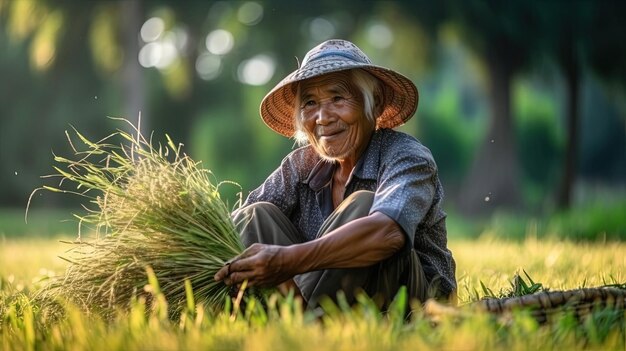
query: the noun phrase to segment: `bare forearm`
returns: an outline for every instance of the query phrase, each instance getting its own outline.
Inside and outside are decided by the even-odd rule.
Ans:
[[[286,281],[295,275],[310,271],[331,268],[348,268],[369,266],[387,258],[404,246],[405,237],[401,229],[395,222],[385,215],[380,213],[375,213],[369,216],[353,221],[331,232],[320,238],[310,242],[288,246],[269,245],[256,243],[248,248],[228,265],[221,268],[214,276],[215,281],[223,281],[228,285],[239,284],[248,279],[250,286],[274,286]]]
[[[299,273],[321,269],[334,268],[342,268],[365,267],[390,257],[404,245],[405,237],[399,226],[387,216],[381,213],[375,213],[369,216],[353,221],[318,239],[306,243],[290,246],[285,248],[288,262],[298,269]]]

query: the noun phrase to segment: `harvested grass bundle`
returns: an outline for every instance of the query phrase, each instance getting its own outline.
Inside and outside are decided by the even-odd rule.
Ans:
[[[84,215],[74,215],[80,220],[78,238],[66,259],[71,263],[65,275],[52,281],[43,293],[47,296],[62,297],[88,310],[110,317],[116,310],[127,308],[133,299],[141,296],[149,300],[152,295],[144,290],[148,283],[147,269],[153,271],[168,303],[170,315],[177,315],[189,299],[185,285],[190,283],[194,294],[194,300],[212,309],[219,308],[228,296],[229,288],[221,282],[215,282],[213,276],[227,260],[242,252],[243,247],[229,212],[218,191],[221,183],[216,182],[212,173],[186,155],[167,137],[168,145],[156,148],[130,122],[123,120],[132,126],[135,136],[120,130],[97,142],[92,142],[75,130],[75,134],[86,147],[84,151],[78,151],[67,136],[76,156],[75,160],[55,156],[57,176],[62,178],[59,187],[42,187],[49,191],[78,194],[90,200]],[[82,240],[80,226],[88,226],[95,230],[95,240]],[[118,146],[109,141],[119,137],[123,142]],[[75,189],[69,190],[63,183],[71,183]]]

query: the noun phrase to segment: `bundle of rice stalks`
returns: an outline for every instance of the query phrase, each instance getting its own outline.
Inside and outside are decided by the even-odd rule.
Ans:
[[[79,235],[65,259],[71,263],[64,276],[52,281],[45,291],[45,295],[64,298],[86,309],[106,316],[128,307],[133,299],[143,296],[149,300],[151,296],[145,289],[148,283],[147,270],[153,271],[169,306],[170,315],[177,315],[187,302],[185,282],[190,283],[194,294],[194,300],[212,309],[219,308],[228,296],[229,288],[222,283],[215,282],[213,276],[229,259],[242,252],[243,247],[227,207],[218,191],[221,184],[215,181],[213,174],[181,152],[181,145],[176,146],[167,135],[167,145],[153,146],[151,138],[147,140],[131,122],[123,120],[132,126],[135,136],[121,130],[97,142],[92,142],[75,130],[76,135],[87,150],[76,150],[68,133],[68,139],[75,153],[74,159],[55,156],[57,174],[62,180],[59,187],[42,187],[50,191],[77,194],[89,200],[84,214],[74,214],[79,220]],[[91,227],[96,237],[89,240],[81,238],[80,227]],[[116,138],[123,139],[119,145],[109,142]]]

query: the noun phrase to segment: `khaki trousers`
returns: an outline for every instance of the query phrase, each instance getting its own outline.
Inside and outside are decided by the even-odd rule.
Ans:
[[[409,298],[424,302],[429,295],[429,285],[415,251],[411,248],[402,250],[385,260],[368,267],[328,269],[309,272],[295,276],[294,280],[309,307],[316,307],[322,297],[328,297],[335,301],[339,290],[343,291],[349,304],[354,302],[356,294],[364,292],[374,299],[382,310],[387,308],[401,286],[406,286]],[[238,209],[232,216],[242,237],[243,244],[247,247],[255,243],[259,243],[286,246],[303,242],[302,237],[294,225],[275,205],[265,202],[260,202]],[[373,202],[374,194],[369,191],[357,191],[344,200],[323,224],[316,237],[321,238],[327,233],[351,221],[368,215]]]

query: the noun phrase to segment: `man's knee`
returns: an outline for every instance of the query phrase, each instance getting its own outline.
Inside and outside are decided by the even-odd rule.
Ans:
[[[254,243],[270,244],[283,246],[301,242],[300,237],[297,230],[291,221],[282,212],[276,205],[268,202],[257,202],[241,208],[233,212],[233,218],[236,228],[239,232],[244,246],[248,247]]]
[[[360,190],[351,194],[345,199],[342,202],[338,207],[337,210],[343,212],[357,212],[362,213],[362,216],[366,216],[369,212],[374,200],[374,194],[372,191]]]
[[[241,230],[252,218],[257,217],[265,217],[270,216],[277,211],[280,212],[277,206],[272,203],[268,202],[256,202],[248,205],[237,209],[231,214],[233,220],[238,229]]]
[[[355,203],[361,203],[365,204],[369,203],[371,208],[371,203],[373,203],[374,196],[374,192],[366,190],[358,190],[349,195],[343,202]]]

